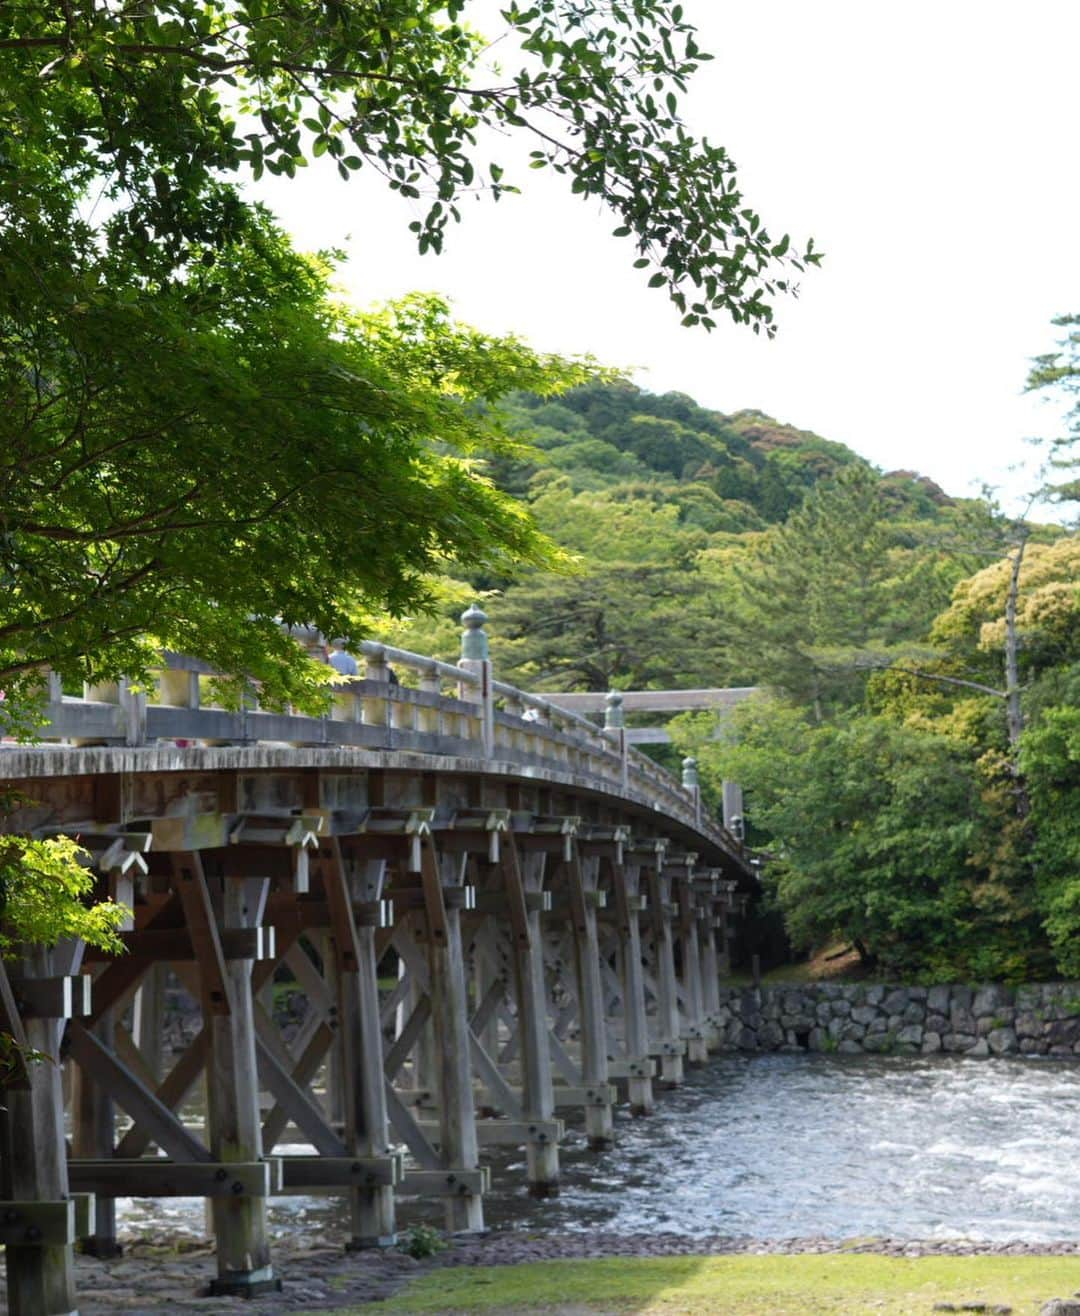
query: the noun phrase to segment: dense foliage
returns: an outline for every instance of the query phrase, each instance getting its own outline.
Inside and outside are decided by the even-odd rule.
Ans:
[[[0,416],[0,489],[4,532],[0,544],[0,674],[10,718],[46,663],[70,681],[143,677],[160,646],[193,653],[260,682],[264,701],[311,703],[319,674],[281,630],[280,622],[315,624],[329,634],[358,632],[374,607],[394,612],[424,604],[431,569],[454,556],[499,571],[512,560],[545,558],[549,552],[517,502],[495,490],[472,461],[479,445],[499,447],[498,430],[473,403],[492,400],[513,383],[552,388],[583,376],[587,368],[541,356],[516,341],[491,337],[453,323],[437,299],[414,297],[378,312],[356,313],[333,300],[325,266],[296,255],[266,217],[255,216],[244,237],[182,281],[151,288],[127,282],[87,243],[77,251],[73,236],[33,232],[31,221],[0,234],[0,382],[7,404]],[[42,245],[70,248],[72,265],[43,284],[35,275]]]
[[[318,5],[297,0],[156,0],[136,5],[84,0],[15,0],[0,7],[0,101],[11,151],[0,158],[0,190],[18,176],[23,151],[41,152],[76,187],[107,202],[104,230],[110,250],[162,275],[186,265],[195,252],[231,243],[246,210],[231,182],[264,171],[292,178],[315,157],[326,156],[345,179],[364,169],[377,171],[401,197],[423,204],[412,224],[421,250],[439,250],[464,195],[486,188],[497,199],[518,185],[481,145],[510,130],[532,144],[531,164],[564,174],[573,193],[607,206],[653,287],[665,287],[687,323],[711,327],[717,314],[772,332],[772,301],[815,256],[811,243],[796,254],[787,236],[772,237],[742,194],[726,150],[689,134],[679,116],[678,100],[708,54],[700,50],[680,4],[665,0],[612,5],[605,0],[509,0],[499,11],[506,30],[499,52],[520,48],[512,69],[492,67],[485,54],[498,31],[483,35],[468,23],[477,6],[464,0],[340,0]]]
[[[534,441],[524,454],[494,455],[489,467],[498,484],[526,501],[540,527],[578,560],[576,575],[530,570],[512,579],[475,572],[447,600],[446,615],[471,590],[496,590],[491,643],[502,674],[522,685],[548,689],[712,686],[780,682],[783,672],[816,670],[823,689],[859,662],[855,649],[862,643],[873,655],[922,634],[966,568],[953,551],[928,542],[947,538],[971,513],[909,471],[881,477],[848,448],[749,411],[728,416],[702,408],[682,395],[653,396],[629,384],[594,382],[553,400],[521,395],[506,406],[508,431]],[[421,622],[400,633],[410,644],[453,655],[453,627]],[[835,583],[843,577],[850,595],[846,615],[838,606]],[[816,600],[812,625],[800,609],[808,590]],[[843,633],[842,617],[861,617],[859,635]]]
[[[479,571],[448,583],[443,621],[403,628],[401,639],[453,656],[456,639],[452,615],[473,592],[487,592],[493,653],[501,674],[534,689],[576,689],[757,685],[762,692],[719,726],[714,715],[684,716],[669,724],[679,752],[697,755],[707,796],[714,802],[726,777],[744,785],[752,840],[769,854],[765,886],[800,951],[843,939],[886,973],[929,979],[1045,976],[1080,973],[1080,813],[1075,806],[1080,769],[1080,540],[1057,527],[1011,522],[984,500],[955,501],[909,471],[882,475],[847,449],[752,413],[721,416],[678,396],[655,397],[620,383],[587,385],[553,401],[521,396],[511,406],[510,429],[536,435],[537,451],[492,459],[498,482],[529,504],[541,526],[578,560],[575,576],[535,569],[512,581]],[[1057,444],[1054,456],[1065,470],[1069,445]]]

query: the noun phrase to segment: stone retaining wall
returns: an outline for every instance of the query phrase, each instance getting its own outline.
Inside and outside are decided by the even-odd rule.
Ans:
[[[1080,1056],[1080,983],[1028,984],[1016,987],[1000,985],[912,987],[871,984],[830,984],[775,985],[758,988],[721,988],[720,1010],[715,1018],[723,1049],[750,1051],[812,1050],[817,1052],[915,1054],[952,1053],[978,1057],[1015,1054],[1066,1057]]]

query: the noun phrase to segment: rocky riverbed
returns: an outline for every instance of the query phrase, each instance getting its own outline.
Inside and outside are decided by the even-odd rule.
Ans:
[[[688,1237],[674,1233],[630,1234],[598,1232],[577,1234],[503,1231],[480,1237],[454,1240],[446,1251],[420,1262],[396,1250],[346,1255],[338,1239],[310,1245],[279,1240],[275,1245],[275,1262],[283,1282],[282,1292],[251,1301],[206,1296],[205,1290],[215,1271],[211,1242],[176,1240],[150,1235],[128,1240],[123,1257],[108,1261],[78,1257],[77,1274],[81,1316],[112,1316],[117,1312],[158,1316],[164,1312],[243,1312],[250,1316],[269,1316],[273,1313],[334,1311],[389,1297],[416,1275],[438,1267],[504,1265],[547,1260],[691,1255],[873,1253],[902,1257],[946,1255],[1080,1255],[1080,1242],[1053,1243],[1009,1242],[989,1244],[959,1239],[917,1241],[876,1236],[841,1240],[813,1237],[765,1240],[722,1236]]]

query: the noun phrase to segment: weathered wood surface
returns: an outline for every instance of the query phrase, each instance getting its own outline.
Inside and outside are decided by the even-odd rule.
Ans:
[[[78,1071],[70,1182],[98,1195],[92,1221],[79,1227],[92,1246],[109,1249],[115,1196],[191,1192],[208,1197],[218,1248],[217,1293],[255,1293],[276,1283],[264,1221],[268,1194],[336,1191],[347,1205],[352,1247],[388,1246],[411,1194],[441,1197],[450,1229],[482,1229],[487,1147],[523,1146],[527,1189],[541,1196],[558,1192],[558,1145],[566,1120],[581,1124],[594,1151],[611,1146],[617,1100],[644,1117],[655,1108],[654,1082],[678,1083],[685,1051],[704,1059],[735,916],[751,878],[742,852],[725,831],[697,815],[697,797],[626,749],[625,739],[541,706],[535,722],[521,716],[538,702],[493,682],[482,658],[466,669],[424,668],[418,691],[389,684],[386,652],[370,655],[368,676],[338,693],[334,716],[324,720],[199,708],[199,670],[176,667],[140,715],[137,739],[189,734],[199,745],[131,744],[130,701],[65,701],[59,728],[104,726],[113,745],[0,749],[0,760],[36,802],[18,823],[43,835],[78,831],[96,859],[104,893],[122,888],[134,910],[125,957],[111,964],[93,956],[82,971],[94,977],[89,1013],[80,1017],[79,956],[36,962],[19,999],[0,973],[0,1005],[8,1030],[54,1055],[62,1032],[67,1061]],[[13,1313],[72,1311],[67,1206],[69,1169],[62,1134],[58,1066],[19,1072],[0,1123],[5,1196],[52,1210],[40,1241],[7,1247]],[[201,1006],[201,1028],[178,1056],[162,1053],[166,984],[183,984]],[[272,991],[287,978],[299,1016],[287,1034],[273,1020]],[[278,1159],[276,1146],[306,1141],[312,1152]],[[266,736],[292,744],[210,744]],[[71,1019],[34,1017],[55,1008]],[[196,1103],[205,1084],[205,1121]]]

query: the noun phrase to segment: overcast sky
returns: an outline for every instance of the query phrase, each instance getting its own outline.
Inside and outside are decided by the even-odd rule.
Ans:
[[[904,3],[683,0],[715,60],[701,69],[685,112],[692,127],[726,146],[737,163],[744,192],[775,233],[789,231],[796,243],[811,234],[828,259],[803,278],[801,297],[778,304],[779,335],[772,343],[727,324],[713,334],[683,329],[662,292],[645,290],[630,244],[610,237],[615,219],[571,196],[557,178],[525,170],[523,196],[465,204],[465,224],[450,233],[446,255],[419,258],[405,226],[413,214],[373,179],[340,183],[328,165],[313,166],[293,184],[274,184],[263,193],[303,247],[342,245],[350,255],[342,276],[351,297],[364,304],[420,288],[447,293],[460,316],[489,331],[516,331],[544,350],[592,353],[607,363],[636,368],[636,382],[654,391],[679,390],[722,412],[753,408],[847,444],[886,469],[915,468],[958,494],[981,482],[1023,484],[1006,469],[1024,458],[1023,436],[1056,431],[1059,412],[1022,393],[1029,358],[1053,346],[1052,315],[1080,310],[1076,78],[1080,7],[1074,0],[915,0]]]

